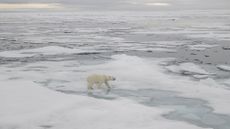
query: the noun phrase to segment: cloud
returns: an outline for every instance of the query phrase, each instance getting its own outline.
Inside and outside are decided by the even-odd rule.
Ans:
[[[49,3],[50,4],[44,3],[0,3],[0,9],[49,9],[60,8],[59,4]]]
[[[76,8],[82,10],[144,10],[165,9],[214,9],[230,9],[230,0],[179,0],[0,0],[0,3],[43,3],[41,4],[48,3],[58,3],[67,9],[71,9],[70,8],[74,9]]]
[[[145,3],[145,5],[150,6],[169,6],[171,4],[167,3]]]
[[[63,1],[58,1],[60,2],[67,5],[79,6],[81,8],[85,8],[85,9],[89,8],[93,9],[91,8],[102,10],[104,9],[109,10],[131,10],[129,9],[149,10],[157,8],[159,9],[160,8],[155,6],[160,6],[165,8],[163,9],[230,9],[230,0],[70,0],[66,1],[62,0]]]

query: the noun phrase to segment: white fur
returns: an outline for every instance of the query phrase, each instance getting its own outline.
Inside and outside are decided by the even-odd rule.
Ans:
[[[110,86],[108,82],[109,81],[114,81],[115,79],[114,77],[107,75],[95,74],[93,74],[87,77],[87,84],[88,82],[87,87],[88,85],[88,90],[92,90],[94,85],[95,85],[99,88],[103,85],[101,84],[105,84],[109,89],[110,87]]]

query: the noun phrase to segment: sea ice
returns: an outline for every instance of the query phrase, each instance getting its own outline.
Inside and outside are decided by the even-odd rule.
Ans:
[[[0,52],[0,57],[30,57],[32,56],[41,54],[46,55],[52,55],[63,54],[67,54],[78,53],[83,52],[82,50],[67,48],[62,47],[58,46],[48,46],[46,47],[37,48],[31,49],[18,50],[10,51],[6,51]]]
[[[217,65],[216,67],[221,70],[225,71],[230,72],[230,66],[226,65]]]
[[[182,74],[187,75],[207,75],[211,74],[209,73],[203,69],[199,66],[194,64],[195,63],[182,63],[178,65],[176,65],[166,66],[166,69],[170,71],[170,72]]]
[[[181,96],[202,99],[208,101],[213,108],[215,112],[230,114],[229,109],[229,102],[230,92],[221,85],[214,80],[210,78],[205,79],[198,81],[191,80],[190,78],[186,78],[183,76],[174,76],[170,74],[165,74],[166,69],[164,67],[160,66],[160,62],[164,62],[165,59],[149,58],[142,58],[134,56],[122,55],[113,55],[111,60],[97,64],[91,65],[84,65],[85,63],[82,64],[78,61],[51,61],[31,63],[26,65],[20,65],[11,67],[12,64],[8,65],[2,65],[0,68],[1,73],[0,78],[2,81],[9,80],[25,80],[32,81],[38,84],[38,85],[61,91],[81,93],[85,94],[86,90],[86,82],[85,80],[88,75],[95,73],[100,73],[115,76],[117,80],[111,83],[113,88],[124,89],[133,89],[131,90],[154,88],[154,89],[169,90],[180,92]],[[211,74],[194,64],[188,63],[184,63],[186,64],[167,66],[176,72],[181,74],[181,71],[186,71],[187,74],[196,75],[209,75]],[[90,61],[87,63],[90,64]]]
[[[198,44],[196,45],[188,45],[188,47],[192,50],[204,50],[210,48],[217,47],[218,45],[202,44]]]
[[[22,129],[29,128],[38,129],[46,127],[51,127],[57,129],[61,129],[65,128],[72,129],[77,127],[83,129],[109,129],[126,129],[127,127],[135,129],[139,129],[143,128],[148,129],[156,128],[160,129],[171,128],[202,129],[202,128],[182,122],[178,122],[165,119],[160,115],[169,111],[161,108],[148,107],[143,105],[137,104],[136,102],[120,98],[116,100],[111,101],[107,100],[97,99],[90,97],[75,95],[70,95],[58,92],[52,91],[43,87],[41,87],[34,83],[30,81],[7,81],[1,82],[0,91],[0,104],[1,102],[0,111],[0,128],[9,129],[13,128],[18,129]]]

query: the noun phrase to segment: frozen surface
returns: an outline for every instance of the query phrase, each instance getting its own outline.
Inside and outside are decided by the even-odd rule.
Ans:
[[[171,72],[182,74],[188,75],[192,75],[196,74],[201,75],[207,75],[211,73],[209,73],[203,69],[199,66],[194,64],[195,63],[182,63],[178,65],[174,65],[168,66],[165,68]]]
[[[0,13],[0,104],[0,128],[7,129],[72,129],[76,128],[87,129],[97,128],[102,129],[120,129],[124,128],[145,129],[151,128],[164,129],[200,129],[204,128],[215,129],[229,129],[230,125],[230,99],[229,81],[230,75],[227,71],[230,64],[229,45],[229,26],[230,16],[229,10],[209,10],[205,11],[165,12],[118,12],[46,13],[38,13],[34,12],[28,13]],[[87,94],[85,77],[93,73],[101,73],[115,76],[117,80],[110,83],[112,87],[110,91],[105,88],[95,90],[91,96]]]
[[[194,45],[188,46],[191,48],[189,49],[196,50],[203,50],[214,47],[219,46],[217,45],[212,45],[204,44],[200,44],[198,45]]]
[[[95,128],[101,129],[105,129],[109,128],[114,129],[120,128],[121,129],[129,127],[136,129],[144,128],[149,129],[153,128],[153,127],[161,129],[170,128],[180,128],[197,129],[201,129],[201,128],[181,122],[177,122],[168,120],[161,117],[161,113],[167,112],[167,110],[163,110],[158,108],[148,107],[141,105],[129,100],[124,99],[120,99],[111,101],[105,100],[98,100],[90,97],[86,97],[75,95],[68,95],[49,90],[43,87],[38,87],[35,83],[28,81],[12,81],[8,82],[2,82],[0,87],[1,91],[0,98],[1,105],[0,110],[0,127],[5,129],[18,128],[16,129],[34,128],[32,129],[51,128],[59,129],[68,128],[75,128],[75,127],[87,129]]]
[[[50,55],[67,54],[71,54],[83,52],[82,50],[67,48],[56,46],[47,46],[49,47],[45,47],[32,49],[21,50],[7,51],[0,52],[0,56],[3,57],[29,57],[39,55],[39,54],[44,55]]]
[[[112,128],[124,128],[129,125],[133,128],[150,128],[154,127],[161,128],[190,128],[194,129],[199,127],[206,128],[227,129],[229,121],[229,91],[211,79],[206,79],[198,82],[185,77],[175,77],[171,75],[167,75],[162,67],[158,65],[163,59],[158,59],[154,58],[148,59],[140,58],[135,56],[119,55],[114,55],[111,60],[101,64],[93,65],[83,65],[77,61],[42,62],[38,62],[16,67],[13,65],[4,65],[1,69],[2,73],[1,80],[5,80],[1,86],[1,100],[4,104],[1,118],[3,127],[15,127],[20,128],[31,127],[42,128],[41,126],[50,126],[54,128],[69,128],[77,126],[82,126],[82,128],[93,128],[91,127],[106,128],[109,126]],[[117,78],[116,82],[111,83],[113,88],[110,93],[106,95],[106,89],[103,89],[99,92],[92,95],[95,99],[87,97],[85,77],[93,73],[102,73],[112,75]],[[32,114],[26,117],[24,123],[17,123],[17,119],[14,114],[26,114],[31,110]],[[164,115],[167,118],[188,122],[191,124],[179,124],[175,121],[167,120],[160,115]],[[191,104],[195,106],[200,103],[204,106],[196,109],[185,108]],[[187,116],[177,114],[184,110],[192,113]],[[202,118],[207,113],[213,116],[207,121]],[[217,119],[223,121],[214,125],[210,124]],[[25,101],[25,105],[18,104],[18,99]],[[137,98],[132,101],[125,100],[122,98],[132,99],[135,95]],[[7,94],[11,90],[17,92],[14,94]],[[63,92],[63,93],[48,90],[47,88]],[[145,92],[138,93],[143,89],[149,89]],[[175,92],[174,97],[166,96]],[[93,123],[89,125],[84,121],[89,121]],[[162,92],[153,91],[155,89],[162,90]],[[8,108],[16,113],[10,111],[6,112]],[[199,110],[199,114],[192,110]],[[26,119],[30,121],[28,126]],[[125,92],[128,90],[132,90],[132,92]],[[35,106],[24,106],[33,104]],[[175,113],[171,113],[168,111],[175,111]],[[160,106],[164,103],[164,108]],[[226,113],[226,117],[221,115]],[[107,121],[102,123],[98,121]],[[197,115],[203,113],[202,116]],[[33,114],[41,114],[37,116]],[[14,71],[11,70],[13,67]],[[132,125],[129,124],[131,121]],[[189,125],[194,124],[194,126]]]
[[[230,69],[230,66],[224,65],[218,65],[217,68],[224,71],[228,71],[229,73]]]

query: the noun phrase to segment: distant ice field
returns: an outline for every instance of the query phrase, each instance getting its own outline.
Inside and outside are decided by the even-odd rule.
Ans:
[[[39,129],[73,129],[77,127],[84,129],[114,129],[131,127],[137,129],[167,129],[183,128],[190,129],[230,129],[230,71],[230,37],[230,10],[208,11],[162,12],[108,12],[50,13],[46,12],[16,13],[11,12],[0,13],[0,122],[0,128],[9,129],[22,129],[26,128]],[[116,77],[116,81],[110,82],[112,87],[110,91],[105,88],[95,90],[91,95],[87,94],[86,77],[94,73],[108,74]]]

